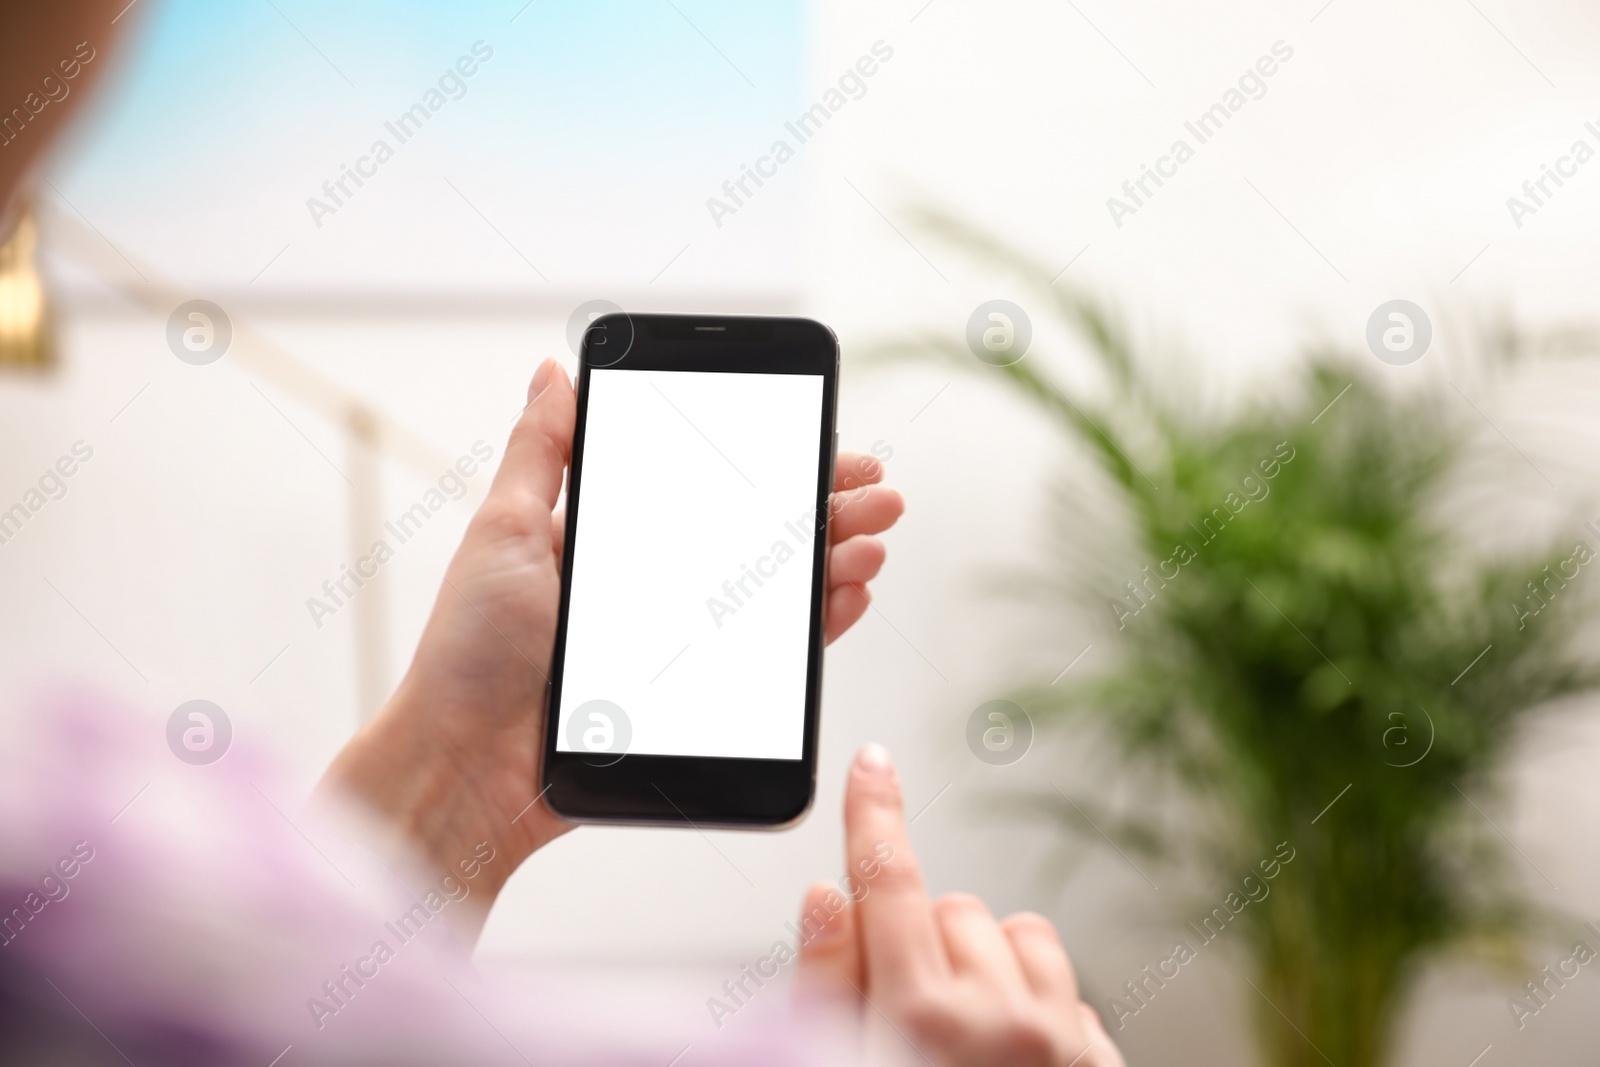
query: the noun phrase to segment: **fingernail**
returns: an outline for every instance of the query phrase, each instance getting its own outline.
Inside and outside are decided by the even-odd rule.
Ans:
[[[874,776],[889,777],[894,773],[894,766],[889,752],[883,745],[873,742],[862,747],[858,753],[856,760],[857,767],[862,773]]]
[[[549,383],[555,366],[555,359],[547,358],[537,368],[532,380],[529,391],[530,400],[537,397]]]

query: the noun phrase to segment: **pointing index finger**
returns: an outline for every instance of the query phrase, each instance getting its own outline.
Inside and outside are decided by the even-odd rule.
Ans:
[[[899,780],[886,749],[871,743],[859,751],[850,771],[845,804],[847,865],[858,895],[856,916],[869,990],[887,987],[906,990],[915,980],[947,974],[949,967],[926,889],[905,826]]]

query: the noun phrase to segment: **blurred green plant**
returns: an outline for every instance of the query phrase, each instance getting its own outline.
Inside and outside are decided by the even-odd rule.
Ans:
[[[1184,905],[1205,915],[1282,841],[1295,851],[1264,902],[1241,909],[1227,940],[1247,954],[1254,1022],[1263,1060],[1278,1067],[1375,1067],[1388,1062],[1406,997],[1425,965],[1447,953],[1466,953],[1517,970],[1532,937],[1560,923],[1516,891],[1504,843],[1471,798],[1493,796],[1517,735],[1557,700],[1600,685],[1600,664],[1573,638],[1590,611],[1597,561],[1575,532],[1539,550],[1479,554],[1437,508],[1468,461],[1466,405],[1439,390],[1404,393],[1379,385],[1377,360],[1327,350],[1308,352],[1289,398],[1208,419],[1194,394],[1146,357],[1100,302],[1057,284],[1026,256],[946,215],[922,211],[919,228],[1019,277],[1082,342],[1104,379],[1100,400],[1062,384],[1048,371],[1035,322],[1033,353],[1005,368],[978,362],[961,337],[930,336],[885,347],[887,358],[935,356],[1002,380],[1036,403],[1107,475],[1100,493],[1076,477],[1056,487],[1050,563],[1025,582],[1062,618],[1098,618],[1116,639],[1112,664],[1071,684],[1025,683],[1012,696],[1044,724],[1074,723],[1110,745],[1118,758],[1071,797],[1052,791],[1031,801],[1066,827],[1188,873],[1183,884],[1206,887]],[[1503,356],[1526,348],[1509,332],[1495,338]],[[1115,1005],[1098,1005],[1115,1031]]]

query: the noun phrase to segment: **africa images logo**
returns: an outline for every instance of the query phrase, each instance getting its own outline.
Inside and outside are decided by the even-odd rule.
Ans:
[[[378,176],[380,166],[394,158],[397,146],[404,145],[419,133],[425,124],[449,102],[463,98],[468,92],[467,80],[479,72],[481,64],[490,62],[495,50],[482,39],[471,44],[471,55],[462,55],[438,77],[436,85],[428,87],[419,100],[383,126],[395,143],[381,137],[373,142],[366,153],[356,158],[353,166],[341,163],[338,176],[324,181],[321,191],[324,197],[312,196],[307,198],[306,207],[317,229],[323,228],[323,217],[337,214],[369,180]]]
[[[1119,230],[1125,217],[1136,214],[1168,180],[1177,177],[1180,166],[1195,158],[1197,146],[1204,144],[1220,133],[1224,126],[1252,100],[1261,100],[1268,92],[1267,80],[1294,56],[1294,49],[1284,41],[1279,39],[1270,46],[1270,55],[1262,55],[1215,102],[1195,119],[1184,123],[1185,132],[1195,140],[1193,146],[1183,137],[1177,138],[1166,153],[1156,158],[1154,165],[1142,164],[1140,176],[1123,182],[1121,191],[1126,199],[1113,196],[1107,198],[1106,205],[1112,221]]]
[[[223,709],[211,701],[196,699],[184,703],[174,710],[168,720],[166,731],[167,746],[179,760],[194,766],[208,765],[221,759],[231,745],[232,733],[231,721]]]
[[[755,160],[754,166],[741,164],[739,177],[725,180],[721,188],[723,197],[709,196],[706,205],[712,221],[718,229],[722,228],[724,218],[736,214],[769,179],[776,177],[781,166],[794,158],[797,150],[820,132],[826,122],[845,108],[850,101],[863,99],[868,90],[867,80],[894,56],[894,48],[881,39],[872,44],[869,54],[862,55],[814,102],[794,120],[784,122],[784,130],[795,142],[780,136],[771,145],[768,152]]]

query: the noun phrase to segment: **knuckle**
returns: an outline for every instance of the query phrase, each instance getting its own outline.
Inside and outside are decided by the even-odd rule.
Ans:
[[[507,452],[526,450],[542,461],[565,463],[565,450],[554,435],[557,431],[557,427],[552,426],[544,413],[535,408],[531,408],[512,428]]]
[[[886,557],[886,547],[884,542],[880,537],[870,534],[860,534],[849,539],[849,543],[855,546],[854,550],[863,561],[869,562],[876,567],[880,567]]]
[[[523,494],[506,492],[492,495],[480,508],[472,521],[481,535],[492,541],[525,539],[539,536],[542,527],[544,537],[550,536],[548,514],[542,513],[536,501]]]
[[[871,588],[865,584],[857,582],[846,582],[842,588],[860,604],[863,613],[872,600]]]
[[[894,1013],[900,1023],[917,1043],[944,1044],[956,1035],[958,1028],[956,1014],[945,1000],[928,990],[917,990],[904,995],[895,1005]]]
[[[855,778],[853,791],[865,808],[898,812],[902,802],[901,789],[897,778],[893,775],[877,776],[858,774]]]
[[[935,907],[942,912],[953,914],[976,913],[980,914],[987,913],[987,907],[981,898],[973,894],[964,892],[950,892],[939,897],[935,902]]]
[[[1052,922],[1041,914],[1030,911],[1023,911],[1011,914],[1001,924],[1009,930],[1030,935],[1042,935],[1052,940],[1058,940],[1058,934]]]
[[[924,883],[920,868],[914,857],[907,851],[903,851],[892,859],[881,864],[873,881],[879,891],[893,893],[922,891]]]
[[[871,498],[873,486],[858,483],[847,484],[831,494],[830,504],[835,515],[859,505],[863,501]]]
[[[1006,1010],[997,1023],[992,1038],[997,1060],[1010,1064],[1030,1064],[1051,1062],[1055,1049],[1054,1035],[1047,1021],[1037,1012],[1018,1005]]]

